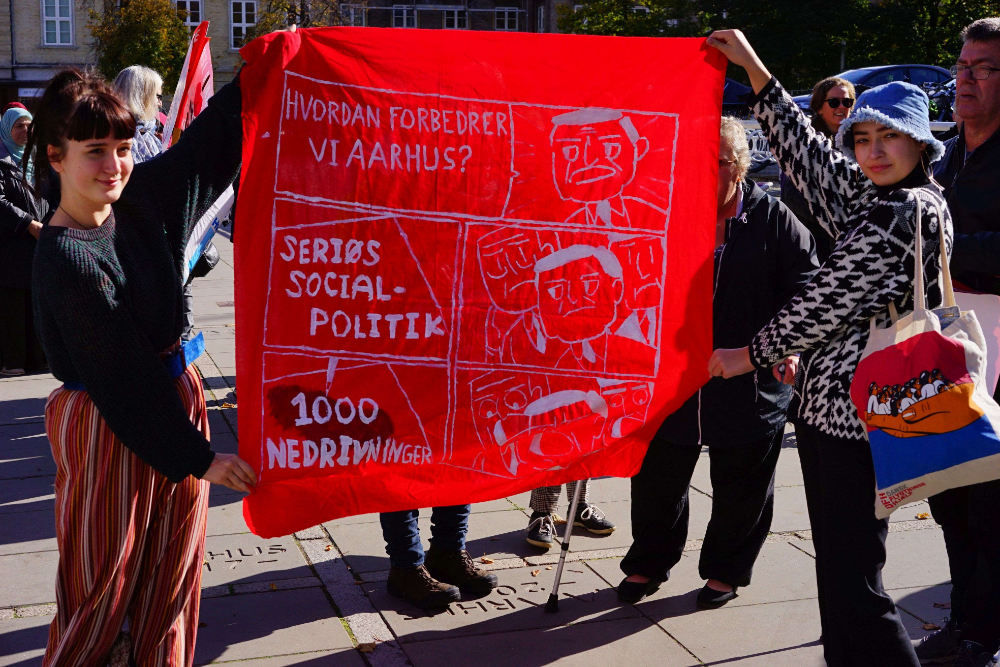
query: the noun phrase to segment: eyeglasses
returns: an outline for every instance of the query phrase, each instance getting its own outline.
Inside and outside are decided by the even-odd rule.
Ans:
[[[839,108],[842,103],[845,108],[850,109],[853,105],[855,101],[853,98],[837,98],[835,97],[824,100],[825,103],[829,104],[830,108],[833,109]]]
[[[960,65],[953,66],[950,70],[952,76],[959,78],[967,71],[969,70],[974,80],[984,80],[988,79],[991,73],[996,71],[1000,71],[1000,69],[983,64],[970,66]]]
[[[721,158],[719,160],[719,168],[728,167],[737,164],[737,160],[728,160]]]

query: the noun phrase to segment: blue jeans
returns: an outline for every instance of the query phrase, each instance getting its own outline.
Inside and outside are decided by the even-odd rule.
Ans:
[[[419,509],[380,514],[380,520],[391,566],[395,568],[408,569],[420,566],[424,563],[424,553],[420,537],[418,523]],[[430,546],[440,549],[455,551],[464,549],[469,516],[471,512],[471,505],[457,505],[432,508]]]

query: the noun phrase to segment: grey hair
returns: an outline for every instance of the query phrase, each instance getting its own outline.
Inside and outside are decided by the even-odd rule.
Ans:
[[[723,116],[721,120],[720,135],[720,151],[722,145],[728,144],[732,149],[734,156],[738,175],[740,179],[744,178],[748,172],[751,162],[749,144],[746,137],[746,133],[740,121],[730,116]]]
[[[965,27],[961,34],[963,42],[971,41],[994,42],[1000,42],[1000,18],[994,17],[977,20]]]
[[[156,116],[158,106],[156,96],[163,84],[161,76],[155,70],[139,65],[133,65],[122,70],[114,80],[114,86],[122,100],[138,120],[150,120]]]

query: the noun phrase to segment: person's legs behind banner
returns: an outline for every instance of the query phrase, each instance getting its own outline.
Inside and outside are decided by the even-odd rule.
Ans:
[[[484,572],[479,569],[465,547],[471,504],[433,508],[430,547],[426,554],[425,564],[431,575],[436,579],[457,586],[463,596],[474,597],[488,594],[498,583],[496,575]]]
[[[754,564],[768,534],[773,516],[775,472],[783,439],[783,427],[771,435],[757,441],[729,447],[710,447],[710,466],[712,485],[712,511],[700,556],[699,575],[708,582],[698,595],[698,605],[703,608],[717,608],[735,598],[737,588],[750,585]]]
[[[479,571],[465,549],[465,540],[471,505],[459,505],[432,509],[431,548],[425,555],[421,542],[418,522],[419,510],[408,510],[380,514],[380,520],[386,545],[386,551],[390,558],[390,573],[386,588],[390,594],[407,600],[423,609],[443,608],[452,602],[461,599],[461,593],[476,595],[488,593],[497,583],[496,576]]]
[[[681,559],[687,537],[689,514],[689,484],[701,452],[701,446],[680,446],[660,438],[654,438],[648,449],[639,473],[631,479],[631,510],[633,542],[620,565],[627,578],[618,585],[618,598],[624,602],[635,603],[656,591],[662,583],[669,579],[671,569]]]
[[[530,544],[546,549],[551,548],[555,543],[556,530],[554,520],[558,506],[561,484],[533,489],[529,505],[532,511],[526,531],[526,541]],[[582,527],[594,534],[605,535],[614,532],[615,526],[596,505],[589,503],[590,479],[565,484],[568,504],[572,500],[577,484],[581,484],[580,497],[573,525]]]

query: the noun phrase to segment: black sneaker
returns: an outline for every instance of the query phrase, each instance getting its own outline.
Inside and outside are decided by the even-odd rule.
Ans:
[[[387,583],[387,591],[393,596],[405,599],[423,610],[445,608],[452,602],[460,600],[461,596],[459,589],[455,586],[438,581],[432,577],[424,565],[413,568],[405,569],[391,567]]]
[[[970,641],[961,641],[958,648],[958,653],[952,667],[986,667],[992,664],[993,653],[988,651],[980,644]]]
[[[457,586],[463,595],[480,596],[489,594],[499,583],[496,575],[479,570],[468,551],[464,550],[451,551],[443,549],[438,549],[432,546],[427,552],[425,558],[425,565],[430,574],[439,581]]]
[[[583,503],[578,509],[574,522],[574,526],[586,528],[590,533],[602,535],[613,533],[616,527],[613,523],[609,521],[601,510],[594,505],[587,503]]]
[[[955,660],[960,642],[961,633],[954,621],[946,618],[947,622],[944,627],[923,638],[915,650],[916,654],[922,665],[937,665],[948,664]]]
[[[526,540],[530,544],[545,549],[551,548],[555,543],[556,529],[551,514],[539,512],[533,512],[528,526]]]

